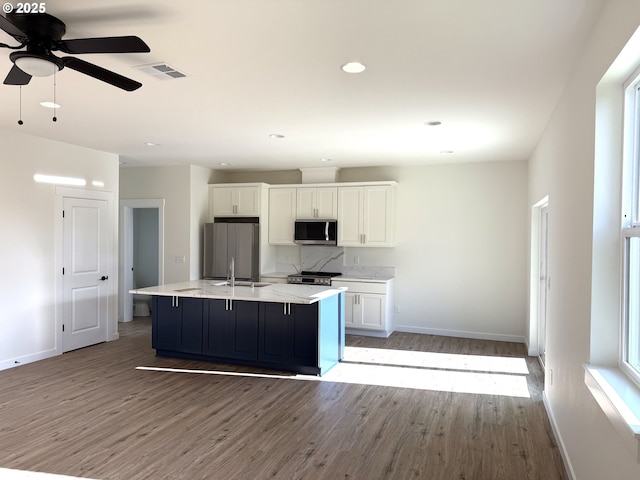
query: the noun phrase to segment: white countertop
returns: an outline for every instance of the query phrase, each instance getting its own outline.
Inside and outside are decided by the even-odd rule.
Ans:
[[[276,284],[260,287],[216,285],[221,280],[195,280],[129,290],[129,293],[135,294],[203,298],[240,300],[266,302],[311,304],[340,293],[347,289],[343,287],[333,287],[306,285]]]

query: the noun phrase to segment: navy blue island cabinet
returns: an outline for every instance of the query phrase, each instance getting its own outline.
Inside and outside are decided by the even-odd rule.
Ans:
[[[344,345],[344,293],[339,293],[309,304],[268,302],[211,298],[168,296],[152,296],[152,345],[158,356],[162,356],[229,364],[245,365],[306,374],[322,375],[342,360]]]

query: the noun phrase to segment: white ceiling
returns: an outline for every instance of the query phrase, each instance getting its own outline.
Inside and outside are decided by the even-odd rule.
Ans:
[[[22,89],[22,119],[25,125],[19,126],[19,87],[0,85],[0,128],[120,154],[126,165],[159,165],[189,163],[215,168],[275,170],[325,166],[343,167],[527,159],[546,124],[563,87],[573,60],[597,15],[601,0],[191,0],[179,2],[172,0],[48,0],[46,11],[67,23],[65,39],[136,34],[150,46],[151,54],[87,55],[77,56],[144,83],[136,92],[126,92],[66,68],[57,75],[56,101],[63,105],[52,122],[53,111],[38,104],[53,97],[53,78],[35,78]],[[146,75],[133,67],[162,61],[187,74],[186,78],[164,81]],[[365,64],[368,70],[358,75],[342,73],[339,66],[354,59]],[[0,75],[3,79],[11,67],[8,50],[0,48]],[[11,37],[0,31],[0,42],[17,44]],[[428,121],[442,121],[439,127],[426,127]],[[286,136],[281,139],[269,139],[271,132]]]

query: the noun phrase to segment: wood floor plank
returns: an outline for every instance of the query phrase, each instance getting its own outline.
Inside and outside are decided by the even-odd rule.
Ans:
[[[137,318],[131,324],[121,324],[121,339],[0,372],[0,467],[20,469],[107,480],[156,479],[345,479],[510,480],[514,479],[563,480],[567,478],[542,402],[542,372],[536,360],[525,357],[524,345],[397,333],[387,339],[347,336],[347,345],[356,347],[450,354],[526,358],[528,398],[391,387],[376,385],[300,380],[292,374],[156,357],[150,346],[150,320]],[[136,370],[138,366],[268,374],[267,377]]]

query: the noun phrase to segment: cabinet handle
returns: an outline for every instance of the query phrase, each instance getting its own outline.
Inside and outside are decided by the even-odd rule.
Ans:
[[[285,302],[283,305],[283,314],[286,315],[287,313],[287,305]]]
[[[175,296],[172,296],[172,307],[176,307],[176,309],[179,305],[179,297]]]
[[[292,304],[288,303],[288,315],[291,315],[291,305]]]
[[[284,303],[283,306],[283,314],[286,315],[290,315],[291,313],[291,304],[289,303]]]

